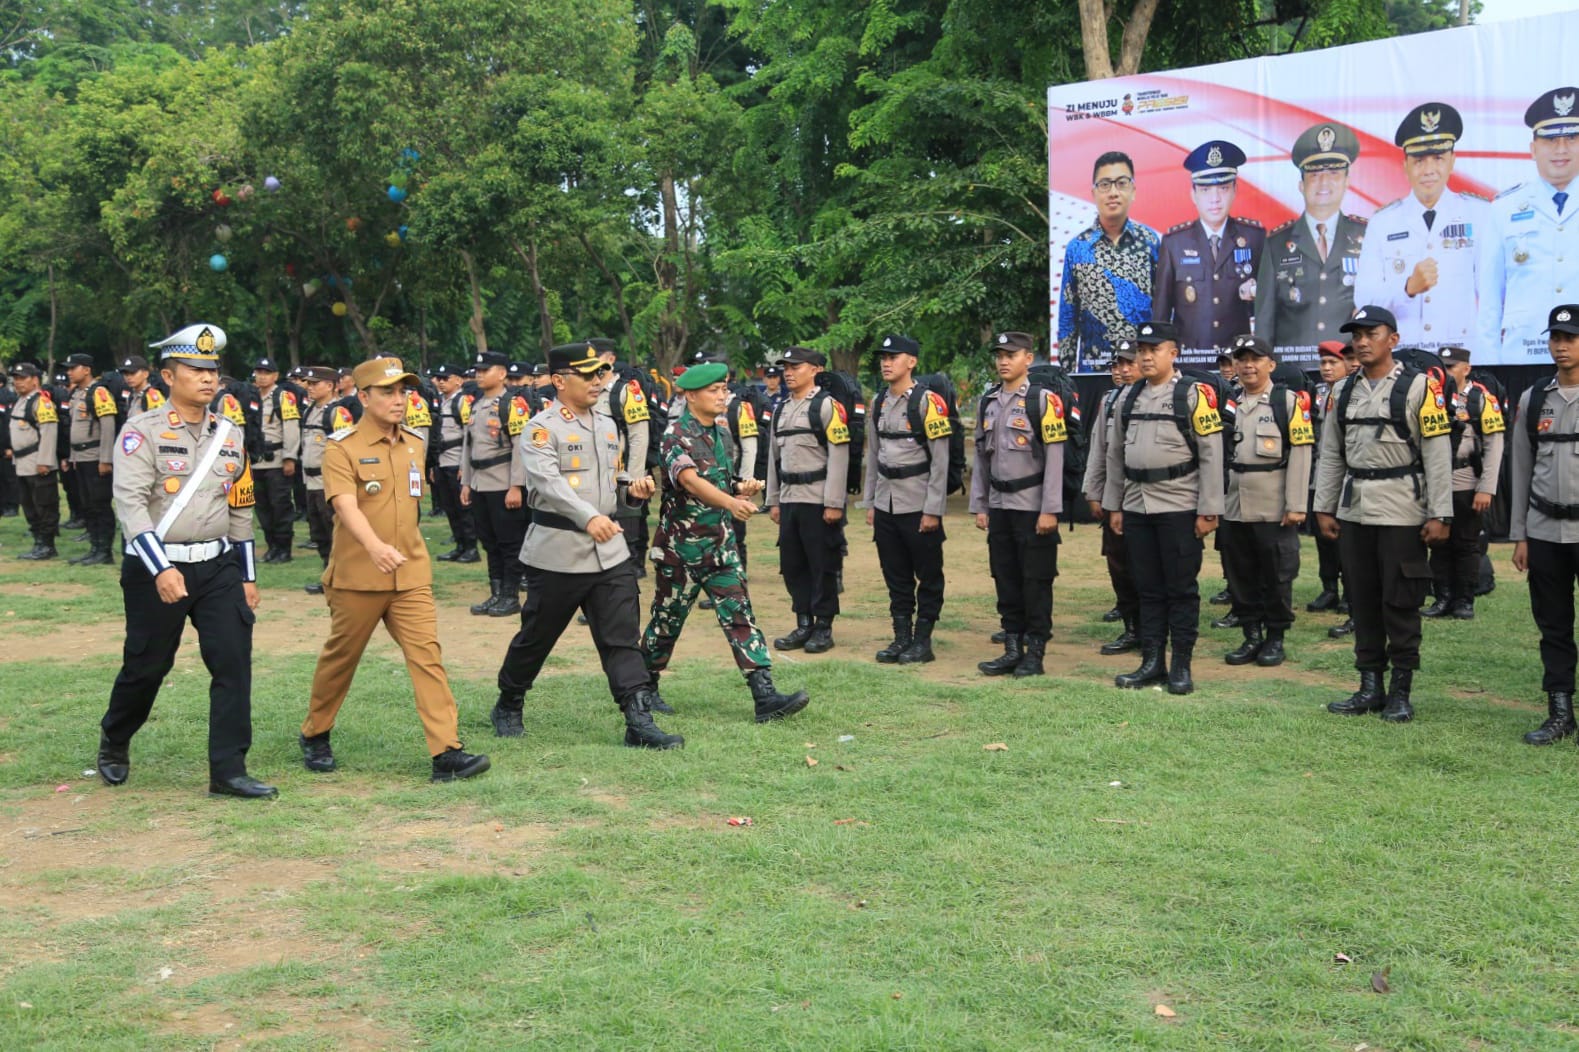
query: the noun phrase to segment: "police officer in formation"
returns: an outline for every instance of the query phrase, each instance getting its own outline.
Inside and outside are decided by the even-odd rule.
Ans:
[[[986,390],[981,398],[976,427],[976,463],[968,503],[977,528],[985,532],[1001,627],[1005,633],[1003,654],[976,666],[984,675],[1025,677],[1044,674],[1045,647],[1052,631],[1053,579],[1057,576],[1058,522],[1062,507],[1063,448],[1068,439],[1066,409],[1056,392],[1029,381],[1028,372],[1036,357],[1034,339],[1024,332],[997,333],[991,350],[999,382]]]
[[[946,509],[950,438],[954,429],[943,397],[914,381],[920,345],[907,335],[887,335],[878,346],[879,367],[887,389],[879,392],[868,422],[863,497],[889,599],[894,638],[876,654],[877,662],[907,664],[933,661],[932,634],[944,601],[943,517]]]
[[[295,514],[291,491],[301,453],[301,414],[297,394],[281,385],[278,366],[273,359],[264,356],[255,363],[253,377],[258,394],[263,436],[262,454],[253,468],[257,491],[258,518],[268,549],[262,560],[266,563],[289,562],[293,556]]]
[[[1355,655],[1361,683],[1355,694],[1327,706],[1335,714],[1358,715],[1381,711],[1384,721],[1405,722],[1413,718],[1412,681],[1420,662],[1421,605],[1431,580],[1426,547],[1448,540],[1453,514],[1450,424],[1444,393],[1436,381],[1395,361],[1393,351],[1399,341],[1393,316],[1385,308],[1366,304],[1342,328],[1352,336],[1361,370],[1339,383],[1322,437],[1314,508],[1322,534],[1339,542],[1344,577],[1354,626]],[[1389,665],[1393,672],[1384,694],[1381,677]]]
[[[1299,188],[1305,204],[1302,214],[1270,231],[1256,280],[1255,333],[1276,348],[1310,349],[1333,336],[1353,312],[1356,275],[1366,232],[1366,220],[1341,212],[1351,166],[1359,153],[1359,142],[1353,131],[1341,124],[1325,123],[1312,126],[1297,138],[1290,157],[1300,172]]]
[[[1461,345],[1475,337],[1478,239],[1485,236],[1486,201],[1476,196],[1447,189],[1464,123],[1457,110],[1443,102],[1427,102],[1416,107],[1400,122],[1394,141],[1404,151],[1403,168],[1412,192],[1376,211],[1370,218],[1354,289],[1355,301],[1386,307],[1398,320],[1401,345],[1431,350],[1450,345]]]
[[[512,481],[514,441],[524,433],[529,414],[525,395],[511,395],[506,387],[509,360],[503,353],[483,351],[476,356],[478,396],[462,413],[470,415],[465,423],[459,474],[461,504],[472,509],[477,536],[486,554],[490,589],[489,598],[471,607],[471,614],[490,616],[511,616],[519,612],[522,569],[518,557],[529,518],[522,486]]]
[[[436,439],[430,447],[429,463],[433,465],[431,479],[438,497],[439,507],[446,516],[453,540],[452,550],[434,557],[437,561],[478,563],[476,524],[473,515],[460,501],[460,480],[464,435],[470,416],[472,396],[461,390],[466,382],[460,371],[445,363],[434,368],[433,378],[439,394],[436,416]]]
[[[1474,619],[1474,600],[1480,573],[1482,531],[1485,513],[1489,511],[1500,483],[1506,427],[1499,399],[1483,384],[1471,378],[1471,353],[1464,347],[1448,346],[1439,351],[1445,372],[1454,380],[1455,388],[1448,409],[1451,423],[1453,512],[1449,542],[1430,551],[1435,602],[1421,615],[1428,618],[1450,616],[1462,620]]]
[[[211,411],[225,335],[217,326],[197,323],[151,346],[161,350],[162,375],[170,390],[169,405],[129,419],[114,450],[114,500],[128,548],[120,574],[127,622],[124,656],[103,720],[96,768],[106,784],[123,785],[130,773],[129,743],[148,718],[158,692],[173,664],[187,619],[198,632],[200,654],[211,676],[208,752],[211,794],[257,799],[277,796],[277,790],[249,776],[245,759],[251,743],[251,647],[255,611],[259,603],[253,544],[253,484],[241,432],[228,420]]]
[[[656,581],[649,621],[640,641],[655,697],[653,708],[665,712],[673,710],[657,696],[659,678],[668,665],[693,601],[703,590],[713,601],[713,609],[753,697],[756,722],[766,722],[794,714],[805,707],[809,699],[804,689],[788,696],[775,690],[770,651],[755,620],[731,521],[746,522],[757,510],[750,498],[764,489],[761,479],[741,478],[732,458],[726,417],[732,396],[723,362],[692,365],[676,382],[685,402],[669,423],[660,442],[659,458],[665,483],[659,526],[652,549]]]
[[[1161,239],[1151,315],[1158,320],[1172,320],[1179,331],[1181,346],[1188,350],[1226,348],[1237,334],[1249,332],[1256,289],[1256,277],[1267,235],[1258,221],[1229,214],[1237,192],[1237,169],[1247,161],[1243,151],[1233,143],[1214,139],[1198,147],[1187,156],[1183,165],[1191,174],[1191,196],[1199,218],[1173,227]]]
[[[1474,347],[1504,364],[1544,364],[1548,347],[1540,327],[1550,303],[1579,289],[1579,202],[1572,182],[1579,164],[1579,89],[1570,85],[1545,92],[1528,107],[1523,119],[1532,132],[1531,151],[1537,176],[1501,192],[1490,206],[1489,232],[1480,241],[1477,265],[1479,335]]]
[[[1511,462],[1510,538],[1515,541],[1514,568],[1528,572],[1530,608],[1539,631],[1544,690],[1548,700],[1548,719],[1523,737],[1531,745],[1546,745],[1575,733],[1573,698],[1579,649],[1575,642],[1574,587],[1579,575],[1579,436],[1579,304],[1569,303],[1552,308],[1547,319],[1548,351],[1557,371],[1551,379],[1527,389],[1519,399]]]
[[[660,397],[635,369],[621,369],[615,341],[597,336],[588,342],[597,352],[600,361],[611,369],[611,376],[600,397],[599,410],[614,418],[622,449],[622,462],[626,471],[633,476],[648,473],[655,460],[651,429],[654,411],[667,412],[667,405],[655,404]],[[648,504],[620,506],[617,514],[638,577],[646,577],[647,523]]]
[[[121,362],[119,369],[122,380],[119,396],[121,404],[120,416],[123,421],[131,416],[162,407],[168,399],[168,393],[161,379],[153,376],[148,361],[142,355],[128,355]]]
[[[521,628],[512,639],[498,674],[499,699],[489,715],[498,736],[521,736],[525,693],[532,688],[545,660],[578,609],[585,613],[612,695],[625,716],[627,746],[666,749],[683,746],[684,738],[663,732],[651,719],[657,699],[641,652],[638,579],[614,512],[620,503],[631,505],[647,500],[657,488],[650,475],[626,483],[615,420],[596,408],[612,370],[586,341],[551,348],[547,359],[556,387],[556,402],[532,418],[520,444],[533,514],[519,558],[525,567],[526,599],[521,611]]]
[[[1192,659],[1197,638],[1200,601],[1198,583],[1204,549],[1203,538],[1217,529],[1224,507],[1223,423],[1212,387],[1184,379],[1175,367],[1180,348],[1177,331],[1170,322],[1152,321],[1141,324],[1136,335],[1139,382],[1132,384],[1116,405],[1116,419],[1107,450],[1107,477],[1103,501],[1115,532],[1123,534],[1140,600],[1141,666],[1114,679],[1118,687],[1136,689],[1166,681],[1168,692],[1181,695],[1193,692]],[[1164,649],[1171,638],[1172,662],[1164,661]]]
[[[1305,520],[1315,435],[1309,396],[1272,383],[1277,358],[1271,346],[1258,337],[1243,334],[1234,342],[1233,351],[1241,391],[1237,401],[1221,532],[1223,558],[1234,606],[1243,634],[1243,643],[1224,657],[1228,665],[1256,664],[1267,668],[1283,663],[1285,634],[1293,624],[1292,586],[1300,565],[1299,532]]]
[[[33,548],[18,557],[23,560],[36,561],[52,559],[57,555],[55,544],[59,531],[59,491],[56,478],[59,428],[57,408],[49,392],[42,388],[40,368],[32,363],[18,363],[9,369],[18,397],[9,412],[9,444],[5,455],[15,469],[21,507],[33,539]]]
[[[93,358],[89,355],[75,352],[66,358],[67,377],[71,385],[69,404],[69,450],[58,450],[63,456],[62,471],[67,473],[67,483],[75,488],[80,512],[90,545],[90,552],[69,561],[75,566],[110,565],[115,523],[112,507],[112,457],[115,447],[118,400],[107,384],[94,375]]]
[[[796,629],[773,641],[776,649],[822,653],[833,649],[832,624],[839,611],[838,576],[842,570],[850,433],[843,406],[817,385],[817,375],[826,365],[826,357],[819,351],[792,345],[779,360],[790,396],[772,420],[766,501],[771,520],[779,527],[780,566],[796,618]]]
[[[1326,340],[1318,344],[1318,365],[1320,380],[1316,391],[1314,419],[1318,443],[1331,412],[1337,383],[1351,373],[1357,364],[1352,357],[1352,345],[1346,341]],[[1314,516],[1309,514],[1306,521],[1307,531],[1313,535],[1318,557],[1318,572],[1321,589],[1316,598],[1306,604],[1307,612],[1336,612],[1348,618],[1348,604],[1342,593],[1341,564],[1337,541],[1326,538],[1316,527]],[[1315,488],[1315,458],[1313,458],[1309,486],[1309,505],[1313,508]]]
[[[1139,378],[1136,362],[1136,343],[1126,338],[1115,342],[1115,356],[1110,366],[1113,389],[1104,394],[1096,410],[1089,439],[1088,457],[1082,490],[1093,518],[1101,524],[1101,549],[1115,597],[1115,609],[1123,625],[1122,633],[1115,639],[1100,646],[1100,653],[1109,657],[1133,651],[1139,646],[1139,594],[1131,573],[1124,536],[1113,530],[1108,512],[1103,506],[1107,477],[1107,448],[1114,439],[1115,406],[1127,387]]]
[[[337,377],[334,369],[319,366],[304,368],[302,376],[310,403],[302,419],[301,467],[307,500],[306,522],[312,547],[319,555],[324,566],[328,566],[333,544],[333,511],[326,494],[323,473],[324,456],[331,437],[354,424],[348,410],[337,404]],[[306,594],[323,594],[323,583],[316,581],[305,586]]]

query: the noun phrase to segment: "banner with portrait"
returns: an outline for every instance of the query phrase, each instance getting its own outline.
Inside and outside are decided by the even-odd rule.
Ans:
[[[1147,318],[1173,321],[1181,333],[1181,363],[1215,365],[1218,350],[1251,330],[1273,343],[1283,360],[1313,367],[1320,342],[1346,339],[1338,330],[1359,305],[1385,305],[1398,319],[1402,346],[1470,348],[1475,365],[1530,365],[1549,361],[1542,329],[1554,304],[1579,301],[1579,184],[1568,185],[1579,166],[1578,76],[1564,51],[1572,15],[1553,15],[1382,40],[1317,51],[1055,87],[1048,89],[1051,336],[1059,361],[1080,373],[1105,370],[1116,339]],[[1114,151],[1132,160],[1132,182],[1123,163],[1093,167]]]

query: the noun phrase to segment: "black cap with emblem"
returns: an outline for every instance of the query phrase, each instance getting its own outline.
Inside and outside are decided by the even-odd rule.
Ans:
[[[137,355],[129,355],[122,360],[119,366],[119,371],[126,373],[148,370],[150,367],[148,362],[143,356]]]
[[[1428,102],[1415,107],[1401,122],[1395,134],[1395,145],[1402,147],[1407,156],[1426,155],[1453,151],[1463,131],[1462,117],[1454,107],[1442,102]]]
[[[1190,153],[1183,162],[1183,167],[1190,171],[1192,183],[1198,186],[1218,185],[1233,182],[1237,179],[1237,169],[1246,163],[1247,158],[1242,149],[1224,140],[1212,140],[1203,144]]]
[[[1575,104],[1579,97],[1579,88],[1569,86],[1550,90],[1537,98],[1528,108],[1523,119],[1536,138],[1551,138],[1579,136],[1579,109]]]
[[[1361,329],[1368,329],[1384,325],[1395,331],[1397,330],[1397,322],[1395,316],[1386,308],[1374,305],[1366,305],[1357,310],[1353,316],[1340,327],[1340,332],[1347,333]]]
[[[1271,345],[1263,338],[1251,335],[1241,335],[1235,339],[1231,349],[1232,357],[1249,356],[1258,356],[1276,361],[1276,355]]]
[[[1035,340],[1030,334],[1017,331],[1004,331],[996,334],[993,339],[992,350],[994,354],[1001,352],[1010,353],[1022,350],[1035,353]]]
[[[508,368],[510,363],[508,357],[502,353],[491,351],[482,351],[477,354],[474,363],[475,367],[480,370],[496,366]]]
[[[1142,344],[1157,345],[1167,342],[1177,343],[1179,339],[1177,327],[1169,322],[1157,320],[1150,320],[1140,324],[1137,329],[1136,342]]]
[[[1295,166],[1306,172],[1347,169],[1359,155],[1360,143],[1355,133],[1344,125],[1333,123],[1322,123],[1311,127],[1301,134],[1295,142],[1291,151],[1291,159]]]
[[[1560,332],[1568,334],[1579,335],[1579,305],[1573,304],[1564,304],[1553,308],[1549,315],[1548,327],[1544,332]]]
[[[919,357],[919,343],[911,337],[899,334],[890,334],[880,341],[877,351],[879,355],[892,355],[905,354],[915,357]]]
[[[778,361],[778,365],[799,364],[809,364],[819,367],[825,367],[827,362],[826,356],[818,351],[798,345],[793,345],[785,349]]]
[[[604,365],[596,348],[588,340],[575,343],[555,346],[548,353],[548,368],[553,373],[572,372],[584,374],[594,372]]]

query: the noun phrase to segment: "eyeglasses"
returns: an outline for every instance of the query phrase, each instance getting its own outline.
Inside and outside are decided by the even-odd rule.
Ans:
[[[1126,191],[1133,187],[1135,183],[1134,179],[1130,177],[1121,177],[1113,179],[1105,179],[1098,181],[1093,184],[1095,190],[1105,193],[1114,190]]]

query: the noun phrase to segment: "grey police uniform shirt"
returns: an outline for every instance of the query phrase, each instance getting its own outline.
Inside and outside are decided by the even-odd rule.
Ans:
[[[593,573],[608,570],[630,559],[625,537],[620,533],[599,544],[584,529],[598,515],[613,517],[620,506],[617,479],[622,469],[620,444],[613,417],[595,409],[582,416],[557,403],[531,418],[518,441],[519,460],[524,467],[532,516],[519,559],[531,567],[563,573]],[[544,521],[555,517],[569,521],[573,529]]]
[[[1107,450],[1106,485],[1101,505],[1106,509],[1149,514],[1190,512],[1198,516],[1221,516],[1225,510],[1223,432],[1196,437],[1199,458],[1196,470],[1175,479],[1152,482],[1129,481],[1124,472],[1126,465],[1133,469],[1167,468],[1190,460],[1190,447],[1172,418],[1174,389],[1178,383],[1192,383],[1185,405],[1192,420],[1203,396],[1200,387],[1175,372],[1169,380],[1154,385],[1142,380],[1133,414],[1161,414],[1169,420],[1130,420],[1122,435],[1117,431],[1122,421],[1123,400],[1113,405],[1114,429]]]
[[[234,484],[248,485],[243,429],[232,425],[217,456],[200,478],[193,474],[216,438],[221,417],[209,411],[200,425],[187,425],[173,408],[160,408],[128,419],[114,452],[113,493],[116,513],[128,543],[144,532],[152,531],[182,490],[196,485],[193,497],[165,534],[165,543],[201,543],[227,538],[233,542],[253,539],[253,506],[231,507],[229,498]]]
[[[1056,515],[1063,513],[1062,490],[1064,441],[1044,442],[1045,460],[1037,467],[1037,433],[1054,393],[1042,388],[1038,406],[1028,408],[1026,400],[1031,385],[1028,377],[1012,390],[1001,389],[986,399],[985,411],[976,425],[976,466],[971,478],[969,512],[982,515],[994,509]],[[991,486],[991,480],[1005,482],[1027,477],[1040,472],[1042,483],[1006,493]]]
[[[115,446],[116,432],[113,415],[97,416],[93,402],[87,394],[97,386],[98,381],[91,381],[82,388],[72,388],[68,411],[69,448],[60,451],[65,459],[74,464],[111,464]]]
[[[464,430],[460,474],[461,484],[477,492],[495,492],[507,490],[511,485],[511,464],[517,439],[507,434],[506,417],[508,408],[507,391],[501,391],[493,395],[479,394],[471,408],[470,422]],[[523,437],[530,429],[529,423],[522,433]]]
[[[323,459],[329,436],[329,419],[334,407],[334,400],[321,405],[314,404],[308,407],[302,422],[302,440],[300,465],[303,471],[305,489],[311,491],[321,491],[325,488],[322,473]]]
[[[1304,514],[1309,497],[1308,482],[1311,470],[1313,443],[1291,445],[1278,424],[1271,403],[1272,388],[1258,395],[1242,394],[1237,403],[1232,463],[1252,466],[1278,463],[1287,449],[1288,463],[1282,470],[1230,471],[1225,501],[1225,517],[1232,522],[1280,522],[1284,514]],[[1289,420],[1296,424],[1301,422],[1302,411],[1294,392],[1285,389],[1278,392],[1285,400]]]
[[[760,431],[755,435],[739,438],[735,438],[735,430],[726,424],[725,431],[727,435],[736,478],[747,479],[754,477]],[[726,420],[736,422],[737,427],[743,404],[749,406],[739,394],[731,392],[731,397],[726,409]],[[756,421],[759,428],[763,425],[761,421]]]
[[[634,478],[647,473],[646,465],[650,442],[650,428],[647,420],[626,425],[621,439],[623,463],[627,472]],[[600,395],[594,410],[613,419],[614,415],[613,399],[615,387],[620,384],[619,378],[610,373],[605,389]],[[653,407],[648,405],[648,413],[653,412]]]
[[[1452,411],[1464,428],[1453,454],[1454,462],[1466,461],[1479,452],[1482,469],[1477,473],[1473,464],[1465,463],[1462,467],[1454,466],[1452,470],[1452,488],[1454,492],[1476,491],[1495,495],[1498,488],[1504,452],[1506,434],[1504,430],[1483,436],[1478,433],[1469,417],[1467,399],[1463,391],[1455,395]],[[1487,392],[1483,397],[1491,397]]]
[[[1526,390],[1520,397],[1512,441],[1510,524],[1508,537],[1515,541],[1535,539],[1560,544],[1579,544],[1579,519],[1555,519],[1529,505],[1532,493],[1554,504],[1579,504],[1579,442],[1539,442],[1532,451],[1524,418],[1533,388]],[[1579,434],[1579,387],[1562,389],[1554,376],[1545,385],[1546,394],[1539,424],[1550,434]]]
[[[1390,399],[1393,386],[1404,368],[1397,362],[1391,372],[1374,386],[1358,371],[1334,386],[1332,416],[1325,423],[1319,456],[1314,510],[1343,520],[1368,525],[1418,526],[1430,518],[1452,518],[1451,457],[1448,435],[1421,440],[1420,408],[1430,393],[1425,375],[1416,373],[1405,402],[1409,439],[1400,436],[1392,424],[1340,425],[1337,416],[1344,386],[1355,385],[1344,420],[1360,418],[1391,419]],[[1388,479],[1351,479],[1348,469],[1387,469],[1412,464],[1418,449],[1423,470],[1420,474]],[[1347,462],[1342,440],[1347,432]]]
[[[442,468],[458,468],[461,464],[464,427],[457,418],[461,401],[466,395],[458,388],[456,392],[442,399],[440,406],[438,460],[438,466]]]
[[[1476,275],[1478,240],[1485,235],[1487,202],[1480,198],[1450,190],[1443,193],[1434,206],[1432,224],[1428,231],[1424,220],[1425,207],[1412,193],[1376,211],[1368,223],[1354,288],[1354,302],[1385,307],[1395,315],[1401,345],[1432,350],[1448,345],[1470,346],[1477,326]],[[1417,263],[1428,257],[1437,262],[1438,284],[1411,297],[1405,287]]]
[[[1107,391],[1100,400],[1089,438],[1088,455],[1086,470],[1082,483],[1082,491],[1085,499],[1100,505],[1104,502],[1107,474],[1107,451],[1113,439],[1116,401],[1128,390],[1126,385]]]
[[[35,423],[43,391],[36,390],[31,394],[20,398],[11,409],[9,424],[10,447],[15,470],[18,477],[35,476],[40,465],[52,472],[57,469],[57,454],[59,430],[57,409],[55,422]]]
[[[914,385],[901,397],[885,391],[880,414],[872,414],[867,421],[863,500],[873,510],[894,514],[921,514],[942,517],[946,509],[949,439],[947,435],[929,440],[922,434],[913,433],[909,411],[912,399],[922,399],[920,415],[925,422],[927,390]],[[885,478],[878,470],[880,464],[891,469],[913,467],[927,463],[930,450],[930,466],[926,473],[895,479]],[[902,438],[882,438],[882,432],[907,436]]]
[[[260,398],[264,447],[261,457],[254,465],[254,469],[269,469],[282,468],[285,460],[300,460],[302,436],[299,405],[297,419],[285,419],[284,414],[286,397],[295,398],[284,387],[277,386]]]
[[[1574,301],[1579,290],[1579,186],[1570,182],[1562,215],[1557,214],[1553,187],[1537,177],[1502,192],[1488,207],[1488,230],[1480,240],[1477,270],[1479,327],[1477,341],[1471,345],[1476,354],[1502,365],[1537,364],[1548,367],[1550,361],[1545,330],[1549,311],[1554,304]]]
[[[814,429],[825,437],[838,412],[837,403],[831,395],[821,400],[821,410],[818,421],[811,421],[811,407],[815,400],[816,389],[805,398],[787,400],[774,416],[771,440],[775,446],[769,457],[765,507],[796,503],[817,504],[825,508],[843,510],[846,503],[846,487],[849,465],[849,442],[829,443],[825,448],[814,434],[783,434],[785,430]],[[826,475],[823,480],[806,483],[780,483],[779,472],[798,475],[825,471]]]

